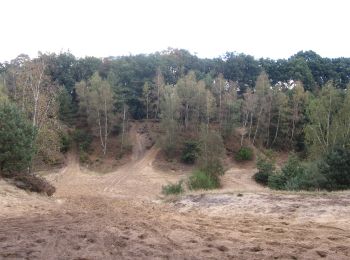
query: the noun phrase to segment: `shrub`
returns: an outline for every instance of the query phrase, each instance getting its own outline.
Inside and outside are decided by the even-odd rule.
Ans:
[[[259,183],[263,185],[267,185],[268,183],[269,173],[267,172],[261,172],[260,171],[256,172],[253,176],[254,180],[258,183]]]
[[[256,180],[255,181],[263,185],[267,185],[268,184],[268,180],[270,175],[274,174],[275,170],[275,167],[272,161],[268,159],[264,159],[259,157],[257,161],[257,166],[258,172],[252,177]]]
[[[268,176],[268,187],[272,189],[281,190],[285,189],[286,180],[285,179],[283,175],[279,172],[275,173],[273,173]]]
[[[282,168],[281,172],[276,173],[270,176],[268,180],[268,186],[273,189],[286,190],[318,190],[323,188],[327,180],[319,172],[316,163],[303,164],[295,155],[291,155],[286,164]]]
[[[163,147],[164,152],[167,159],[170,159],[175,157],[177,148],[176,147],[174,144],[165,144]]]
[[[238,161],[245,161],[252,160],[253,158],[253,150],[251,148],[247,147],[243,147],[236,153],[235,158]]]
[[[198,164],[200,168],[208,173],[217,175],[221,175],[223,172],[221,166],[221,160],[224,156],[225,150],[221,134],[216,131],[208,129],[205,125],[202,124],[200,132],[200,140],[199,144],[200,152],[200,156],[198,159]]]
[[[179,194],[183,192],[184,191],[182,185],[183,181],[182,180],[177,183],[173,184],[169,184],[162,187],[162,193],[166,195],[175,194]]]
[[[305,175],[306,168],[302,165],[300,161],[295,155],[291,155],[288,159],[287,163],[282,167],[281,172],[278,172],[269,176],[268,181],[268,186],[273,189],[288,190],[299,190],[303,179]]]
[[[194,190],[201,189],[207,190],[211,189],[215,189],[220,187],[220,181],[218,176],[206,173],[206,172],[199,170],[197,170],[193,172],[193,173],[190,177],[188,182],[189,188]]]
[[[338,147],[335,149],[327,153],[323,161],[319,163],[318,167],[320,172],[324,177],[327,181],[325,183],[324,188],[328,190],[341,190],[350,188],[350,149],[342,147]]]
[[[215,176],[219,176],[224,175],[224,169],[220,161],[218,160],[213,160],[210,164],[204,165],[202,165],[201,170],[206,173]]]
[[[196,141],[191,140],[185,142],[184,145],[182,152],[181,159],[184,163],[191,164],[193,164],[198,157],[199,153],[200,150],[199,145]]]

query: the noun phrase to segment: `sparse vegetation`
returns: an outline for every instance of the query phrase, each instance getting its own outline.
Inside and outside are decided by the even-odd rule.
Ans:
[[[60,134],[60,139],[61,145],[60,152],[65,153],[66,153],[71,149],[72,143],[72,139],[70,135],[63,133]]]
[[[30,150],[23,152],[4,141],[0,166],[3,171],[11,167],[22,170],[31,166],[33,159],[52,166],[62,162],[62,153],[66,153],[74,143],[78,146],[80,162],[89,164],[94,155],[107,157],[103,162],[120,159],[129,154],[131,148],[127,133],[129,120],[145,119],[159,121],[158,144],[169,161],[181,161],[187,164],[194,164],[200,171],[192,179],[193,184],[206,178],[211,187],[218,187],[223,170],[222,162],[225,157],[225,147],[230,154],[237,149],[236,143],[242,146],[234,156],[237,161],[253,160],[255,146],[264,152],[264,160],[258,158],[258,171],[253,178],[258,182],[275,189],[297,190],[302,189],[344,189],[348,187],[347,162],[339,159],[338,147],[348,148],[350,144],[349,118],[350,108],[350,92],[344,90],[349,82],[349,74],[347,70],[348,59],[325,59],[311,51],[298,53],[287,60],[276,61],[263,59],[255,60],[251,55],[228,53],[217,59],[201,59],[185,50],[169,49],[162,53],[100,59],[89,57],[78,59],[70,53],[42,54],[32,59],[25,55],[20,55],[9,63],[1,64],[0,102],[19,108],[22,118],[33,127],[31,138],[24,140],[22,144],[30,141]],[[291,158],[281,171],[275,171],[271,154],[276,154],[278,150],[294,151],[303,156],[303,160]],[[4,116],[5,121],[16,122],[14,113]],[[15,130],[4,139],[20,131]],[[339,166],[333,158],[338,158]],[[114,144],[113,150],[107,147]],[[11,163],[15,159],[20,163]]]
[[[258,171],[254,176],[255,181],[263,185],[268,185],[269,180],[270,176],[274,174],[275,172],[275,167],[273,162],[269,159],[264,159],[260,157],[259,157],[257,161],[257,167]]]
[[[177,183],[173,184],[169,184],[162,187],[162,193],[166,195],[180,194],[184,192],[183,185],[183,181],[181,180]]]
[[[74,131],[73,135],[73,139],[76,143],[78,147],[79,150],[84,152],[88,152],[93,139],[92,135],[83,130],[78,129]]]
[[[199,154],[200,151],[198,142],[191,140],[184,142],[184,146],[182,151],[181,160],[185,163],[189,164],[193,164],[196,160],[198,158]]]
[[[200,170],[195,170],[189,178],[188,185],[190,189],[194,190],[203,189],[205,190],[216,189],[220,187],[220,181],[218,176],[216,175],[210,174],[204,171]]]
[[[253,159],[253,150],[249,147],[241,147],[243,148],[239,148],[241,149],[236,153],[235,158],[237,161],[248,161]]]

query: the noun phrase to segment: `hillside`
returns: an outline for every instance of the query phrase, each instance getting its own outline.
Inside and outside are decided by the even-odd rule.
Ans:
[[[313,259],[321,257],[328,259],[348,259],[350,255],[349,192],[325,193],[304,193],[276,192],[260,186],[252,181],[251,177],[255,170],[249,166],[243,168],[236,165],[227,171],[223,181],[223,189],[204,194],[200,191],[168,200],[160,195],[162,185],[175,181],[186,176],[188,172],[163,172],[152,167],[158,150],[155,146],[148,150],[143,146],[144,134],[138,132],[139,125],[133,124],[130,131],[133,142],[132,160],[114,172],[102,174],[80,167],[75,154],[69,153],[67,166],[55,173],[46,174],[45,178],[55,185],[57,190],[53,197],[49,198],[21,191],[3,182],[0,183],[0,216],[2,224],[0,228],[0,258],[19,259],[113,259],[119,258],[130,259],[143,259],[147,258],[172,259],[184,258],[199,259],[249,259]]]

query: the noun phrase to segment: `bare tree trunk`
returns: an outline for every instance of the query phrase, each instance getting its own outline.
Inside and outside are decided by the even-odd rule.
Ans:
[[[156,81],[157,89],[157,99],[156,108],[155,119],[159,118],[159,114],[160,100],[160,90],[161,86],[160,86],[161,84],[160,73],[157,72],[157,77]]]
[[[294,104],[293,110],[292,125],[291,137],[290,141],[291,145],[292,145],[294,137],[295,129],[296,120],[298,115],[299,105],[297,102],[296,104]]]
[[[44,71],[44,67],[40,73],[40,75],[37,84],[33,85],[33,82],[31,82],[32,90],[33,91],[34,105],[33,123],[33,127],[35,127],[37,126],[37,122],[38,104],[40,94],[41,86],[41,82]]]
[[[269,144],[270,134],[270,130],[271,118],[271,114],[272,100],[270,100],[269,105],[268,121],[267,128],[267,135],[266,146],[267,148]]]
[[[100,112],[101,111],[97,110],[98,119],[99,133],[100,140],[103,151],[104,155],[105,153],[105,146],[102,133],[101,119]]]
[[[219,91],[220,91],[219,96],[219,125],[221,131],[222,125],[222,96],[221,85]]]
[[[281,112],[279,108],[278,116],[278,120],[275,134],[273,141],[271,145],[272,146],[273,146],[277,138],[279,129],[280,121],[280,116]]]
[[[124,144],[124,140],[125,128],[126,112],[126,106],[124,103],[123,108],[123,116],[122,131],[122,138],[121,149],[121,153],[123,152]]]
[[[249,143],[251,140],[251,135],[253,120],[253,114],[254,113],[250,112],[250,121],[249,132],[248,137]]]
[[[147,92],[146,103],[146,118],[148,122],[149,116],[149,96]]]
[[[186,102],[185,109],[185,129],[189,128],[188,127],[188,118],[189,114],[188,116],[189,112],[189,107],[188,102]]]
[[[243,125],[243,132],[241,134],[241,140],[240,145],[242,148],[243,144],[244,138],[246,130],[247,129],[245,129],[248,122],[249,114],[250,113],[246,113],[245,120],[244,118]]]
[[[253,145],[254,145],[256,138],[259,128],[261,116],[262,110],[263,109],[261,105],[260,113],[259,111],[258,119],[254,135],[253,142],[252,141]]]
[[[107,103],[106,97],[104,97],[104,105],[105,121],[105,134],[104,139],[105,137],[104,144],[105,144],[104,147],[104,156],[106,153],[107,149],[107,145],[108,129],[108,118]]]
[[[330,119],[331,121],[330,117],[331,113],[332,101],[332,97],[331,93],[333,92],[330,92],[329,103],[329,108],[327,122],[327,132],[326,139],[327,149],[329,146],[329,141],[330,125]]]

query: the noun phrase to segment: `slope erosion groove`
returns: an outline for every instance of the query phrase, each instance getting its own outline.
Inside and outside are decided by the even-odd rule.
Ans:
[[[129,163],[108,174],[99,174],[80,167],[75,155],[69,154],[67,167],[46,177],[57,186],[57,191],[53,198],[45,198],[35,194],[27,194],[0,182],[0,259],[173,259],[314,259],[322,257],[327,259],[350,259],[350,192],[327,193],[275,193],[259,186],[250,179],[254,170],[251,166],[229,169],[223,179],[223,190],[207,194],[195,193],[178,199],[169,203],[162,203],[158,198],[162,185],[186,177],[186,173],[162,172],[151,167],[158,151],[156,147],[146,150],[144,143],[144,135],[138,132],[139,124],[134,123],[130,131],[131,139],[134,143],[132,158]]]

